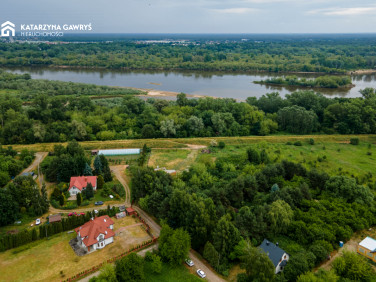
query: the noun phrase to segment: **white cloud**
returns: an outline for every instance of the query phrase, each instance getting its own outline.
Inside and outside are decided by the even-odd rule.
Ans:
[[[248,8],[242,7],[244,8],[233,8],[215,9],[210,9],[213,11],[218,13],[229,14],[243,14],[252,13],[258,11],[258,9],[252,8]]]
[[[376,7],[374,6],[370,6],[372,7],[363,7],[343,8],[335,8],[321,9],[308,11],[308,14],[321,14],[329,16],[351,16],[356,15],[371,14],[376,12]]]

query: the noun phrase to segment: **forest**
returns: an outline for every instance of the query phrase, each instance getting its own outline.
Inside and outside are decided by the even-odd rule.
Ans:
[[[360,69],[374,69],[376,62],[375,37],[363,37],[354,39],[350,38],[320,38],[300,40],[293,38],[286,40],[267,38],[260,40],[251,40],[243,42],[224,41],[192,42],[186,45],[138,43],[134,41],[117,41],[109,43],[99,42],[86,43],[56,44],[36,43],[32,44],[24,43],[0,43],[0,66],[64,66],[94,68],[121,69],[188,70],[233,71],[300,72],[343,73],[348,71]]]
[[[153,215],[173,228],[182,228],[188,232],[191,238],[192,247],[206,259],[214,269],[225,276],[229,276],[229,268],[238,263],[247,271],[238,275],[238,281],[371,281],[376,274],[369,264],[355,254],[349,253],[333,261],[333,269],[329,271],[321,270],[317,273],[309,272],[326,260],[332,251],[339,248],[339,241],[348,241],[355,232],[369,228],[376,223],[375,217],[376,213],[374,193],[375,183],[370,178],[362,179],[346,174],[339,170],[330,173],[323,170],[321,166],[309,167],[306,163],[290,160],[280,157],[281,151],[271,144],[256,144],[249,146],[245,152],[238,153],[236,147],[227,148],[224,142],[217,144],[213,142],[209,154],[201,154],[196,162],[187,170],[173,177],[162,171],[155,171],[150,167],[131,166],[131,179],[132,200],[138,202],[141,208]],[[274,275],[274,267],[267,256],[263,255],[256,248],[265,238],[278,243],[291,257],[282,274]],[[306,147],[306,152],[313,149],[326,150],[312,139],[295,145]],[[351,265],[352,271],[347,271],[345,265]],[[317,163],[326,162],[325,158]],[[359,146],[348,144],[343,146]]]
[[[188,99],[184,93],[178,94],[176,101],[149,98],[145,101],[135,95],[143,93],[135,90],[106,87],[85,84],[31,79],[28,75],[19,75],[0,72],[0,86],[4,92],[0,97],[0,117],[1,121],[0,144],[28,144],[46,142],[56,142],[96,140],[134,139],[143,138],[169,138],[264,135],[287,133],[300,134],[320,133],[331,134],[376,134],[376,89],[368,88],[361,90],[362,98],[329,98],[312,90],[297,91],[282,97],[276,92],[266,94],[259,98],[250,97],[244,102],[238,102],[234,99],[218,99],[210,98]],[[35,90],[39,87],[45,90]],[[93,99],[99,97],[107,99]]]
[[[269,79],[258,81],[253,82],[259,84],[274,85],[297,86],[311,88],[341,88],[345,87],[349,88],[353,87],[351,77],[347,76],[322,76],[312,79],[308,79],[304,78],[300,79],[296,76],[287,76],[285,77],[269,78]]]

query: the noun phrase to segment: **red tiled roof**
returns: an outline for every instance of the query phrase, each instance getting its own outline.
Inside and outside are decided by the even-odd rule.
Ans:
[[[75,229],[75,233],[80,234],[81,239],[82,237],[83,242],[87,247],[92,245],[98,242],[97,237],[101,234],[103,234],[105,239],[115,236],[114,230],[110,229],[110,225],[114,224],[113,220],[109,217],[109,216],[105,215],[96,218]]]
[[[132,207],[128,207],[127,209],[126,207],[126,211],[129,213],[135,212],[135,211]]]
[[[72,177],[71,176],[69,189],[71,189],[73,186],[77,188],[78,188],[81,192],[83,188],[86,188],[87,184],[90,183],[91,183],[93,187],[95,187],[97,182],[97,176],[79,176],[77,177]]]

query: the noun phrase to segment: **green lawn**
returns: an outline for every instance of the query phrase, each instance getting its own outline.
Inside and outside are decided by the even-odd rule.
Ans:
[[[162,270],[160,274],[153,273],[151,267],[151,262],[145,262],[145,268],[144,266],[145,276],[145,281],[166,282],[173,282],[177,281],[182,282],[193,282],[198,281],[196,282],[203,281],[202,279],[201,279],[196,275],[190,273],[189,270],[182,265],[176,266],[172,266],[168,264],[164,263],[163,262],[162,269]]]

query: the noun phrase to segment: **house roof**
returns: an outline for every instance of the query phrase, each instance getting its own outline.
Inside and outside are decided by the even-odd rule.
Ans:
[[[62,221],[61,220],[61,216],[60,214],[57,214],[49,216],[49,223],[58,222]]]
[[[265,252],[273,263],[276,268],[283,256],[286,252],[280,248],[276,245],[266,239],[264,239],[264,240],[259,247]]]
[[[84,244],[88,247],[98,242],[97,237],[101,234],[103,234],[105,239],[112,237],[115,235],[114,231],[109,227],[115,223],[113,221],[109,216],[105,215],[96,218],[75,229],[75,232],[80,235]]]
[[[131,207],[128,207],[127,209],[126,207],[126,211],[129,213],[132,213],[136,211]]]
[[[91,183],[94,188],[96,185],[97,180],[97,176],[78,176],[76,177],[72,177],[71,176],[69,189],[71,189],[73,187],[77,187],[81,192],[83,188],[86,188],[87,184],[90,183]]]
[[[359,243],[359,245],[367,249],[372,251],[376,251],[376,240],[370,237],[367,237]]]

